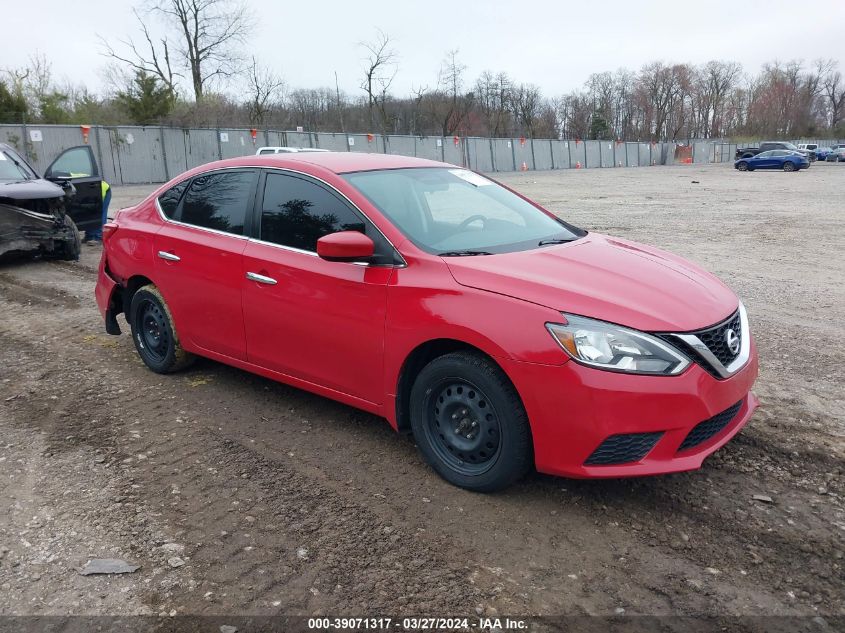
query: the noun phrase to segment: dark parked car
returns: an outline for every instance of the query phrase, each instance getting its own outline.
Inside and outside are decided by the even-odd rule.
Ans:
[[[845,162],[845,145],[840,145],[835,147],[827,154],[826,158],[826,162]]]
[[[740,171],[753,171],[759,169],[775,169],[790,172],[809,168],[810,162],[808,158],[800,153],[786,150],[770,150],[751,157],[740,159],[735,162],[735,168]]]
[[[750,158],[764,152],[775,150],[785,150],[794,152],[798,152],[809,159],[809,152],[806,150],[801,150],[796,146],[790,142],[772,141],[760,143],[759,147],[753,147],[737,148],[735,155],[736,159]]]
[[[78,258],[80,250],[80,236],[77,227],[67,212],[73,193],[73,185],[68,182],[62,186],[40,178],[31,166],[10,146],[0,143],[0,259],[29,254],[72,260]]]
[[[818,161],[825,161],[830,153],[833,151],[831,147],[819,147],[815,149],[816,156]]]
[[[47,169],[43,179],[13,147],[0,142],[0,259],[21,255],[31,255],[74,260],[78,258],[80,246],[80,230],[88,230],[97,227],[101,221],[102,199],[100,171],[91,148],[87,145],[72,147],[62,152]]]

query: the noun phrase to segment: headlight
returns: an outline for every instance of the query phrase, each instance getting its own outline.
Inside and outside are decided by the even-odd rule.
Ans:
[[[552,323],[545,324],[549,331],[561,346],[574,360],[589,366],[612,371],[652,375],[677,375],[688,367],[691,361],[675,348],[658,338],[645,333],[604,322],[577,316],[564,315],[568,321],[567,325]]]

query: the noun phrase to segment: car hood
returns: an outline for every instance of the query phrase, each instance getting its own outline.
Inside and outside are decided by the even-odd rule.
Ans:
[[[738,308],[737,296],[715,276],[688,261],[664,251],[628,241],[591,233],[572,243],[513,253],[484,256],[444,258],[455,280],[462,285],[510,296],[561,311],[599,319],[646,331],[688,331],[702,328],[721,321]]]
[[[0,197],[21,200],[27,200],[60,197],[64,195],[64,190],[59,186],[49,181],[41,179],[30,180],[10,181],[0,180]]]

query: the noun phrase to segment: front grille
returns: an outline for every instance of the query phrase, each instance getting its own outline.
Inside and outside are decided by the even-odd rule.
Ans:
[[[742,341],[741,323],[739,310],[724,322],[713,327],[689,333],[698,337],[708,348],[719,361],[726,367],[738,356]],[[731,328],[738,337],[740,345],[736,354],[732,353],[728,346],[725,336],[725,333]]]
[[[742,405],[742,400],[726,410],[700,423],[694,427],[683,441],[678,450],[681,451],[695,447],[708,440],[717,434],[722,430],[734,419]]]
[[[663,434],[662,432],[651,432],[653,433],[623,434],[610,436],[595,450],[585,462],[586,465],[607,465],[620,464],[638,461],[644,457],[654,446]]]
[[[739,310],[721,323],[704,329],[683,333],[696,336],[710,351],[725,368],[738,357],[742,347],[742,324]],[[724,377],[694,348],[674,334],[657,334],[662,338],[682,351],[718,380]],[[733,329],[739,343],[738,351],[734,355],[729,348],[725,336],[728,329]]]

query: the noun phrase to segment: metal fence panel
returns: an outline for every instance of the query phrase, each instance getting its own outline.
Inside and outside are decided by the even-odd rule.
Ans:
[[[567,169],[571,167],[570,162],[570,141],[553,140],[551,143],[551,148],[554,166],[555,169]]]
[[[394,135],[385,137],[387,152],[389,154],[408,156],[413,157],[416,151],[414,137]]]
[[[311,147],[311,142],[312,142],[310,134],[305,132],[286,132],[286,142],[288,147]]]
[[[219,159],[220,155],[220,149],[218,143],[218,139],[216,130],[208,129],[187,129],[185,132],[186,164],[187,170]]]
[[[219,129],[221,153],[223,159],[233,158],[255,154],[256,148],[252,141],[251,135],[249,130],[233,129]]]
[[[166,176],[170,179],[182,173],[188,169],[186,141],[186,135],[183,129],[169,128],[160,128],[160,134],[163,139],[163,145],[164,149],[163,156],[166,160]]]
[[[697,142],[693,144],[693,153],[692,157],[695,164],[706,163],[713,162],[714,148],[714,144],[709,142]]]
[[[570,159],[570,167],[575,168],[586,168],[586,147],[584,142],[579,140],[574,141],[568,141],[569,145]]]
[[[551,148],[551,141],[547,140],[532,139],[530,142],[532,147],[532,149],[534,168],[538,170],[550,170],[553,168],[553,164]]]
[[[347,140],[349,147],[349,151],[355,152],[372,153],[379,153],[383,152],[383,142],[379,135],[373,135],[370,141],[367,134],[347,134]]]
[[[159,183],[167,180],[164,165],[160,132],[159,128],[131,127],[108,128],[108,136],[115,168],[118,172],[119,182],[123,184],[134,184]]]
[[[513,144],[516,169],[519,170],[523,170],[534,169],[534,163],[529,139],[521,138],[523,139],[513,139]]]
[[[415,155],[418,157],[432,160],[443,161],[443,149],[444,139],[440,137],[415,137]]]
[[[493,155],[494,171],[498,172],[509,171],[514,171],[517,167],[514,160],[513,140],[509,139],[497,139],[491,139],[493,150]]]
[[[601,166],[600,143],[599,141],[591,140],[583,141],[578,145],[584,146],[585,156],[585,160],[582,166],[593,168]]]
[[[624,154],[624,160],[623,164],[627,167],[635,167],[639,166],[639,144],[637,143],[625,142],[622,147]]]
[[[641,166],[649,166],[652,164],[653,156],[653,145],[649,143],[638,143],[638,164]]]
[[[464,140],[466,139],[459,138],[457,145],[453,139],[443,139],[443,160],[444,162],[459,166],[464,166]]]
[[[473,137],[465,139],[467,146],[468,167],[476,171],[483,172],[492,172],[494,171],[490,140],[487,138]]]
[[[317,133],[315,136],[316,145],[318,148],[341,152],[349,151],[346,133]]]
[[[600,163],[601,167],[616,167],[616,145],[614,141],[608,141],[604,140],[599,142],[600,146],[600,157],[601,161]]]

